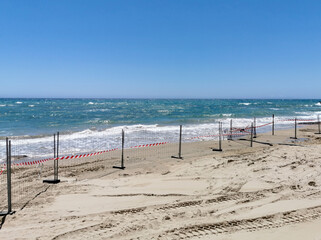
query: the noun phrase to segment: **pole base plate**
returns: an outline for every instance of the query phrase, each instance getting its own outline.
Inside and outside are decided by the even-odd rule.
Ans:
[[[171,156],[171,158],[179,159],[183,159],[183,157],[175,156]]]
[[[124,170],[125,168],[126,167],[113,166],[113,168]]]
[[[212,148],[212,151],[220,151],[221,153],[222,149],[216,149]]]
[[[60,183],[60,180],[58,179],[56,180],[43,180],[43,183],[56,184]]]

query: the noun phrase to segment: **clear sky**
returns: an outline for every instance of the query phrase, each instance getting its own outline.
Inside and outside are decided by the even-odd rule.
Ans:
[[[38,0],[0,0],[0,97],[46,97],[149,98],[321,98],[321,1],[317,0],[192,0]]]

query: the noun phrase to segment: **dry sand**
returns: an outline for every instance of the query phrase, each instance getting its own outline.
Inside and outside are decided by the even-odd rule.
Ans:
[[[137,160],[127,164],[126,170],[107,169],[99,165],[103,160],[97,159],[91,163],[78,165],[61,177],[62,183],[55,185],[38,184],[39,189],[33,193],[33,197],[23,204],[14,206],[15,214],[4,217],[0,235],[0,239],[216,239],[220,240],[289,239],[321,240],[321,169],[320,165],[321,155],[321,135],[315,135],[316,129],[313,125],[299,129],[299,140],[290,139],[293,130],[278,131],[274,137],[269,133],[259,135],[256,141],[273,144],[273,146],[257,143],[250,149],[248,141],[223,141],[223,152],[215,152],[210,149],[218,143],[208,142],[183,144],[183,160],[166,157],[153,160],[153,154],[140,158],[140,153],[135,154]]]

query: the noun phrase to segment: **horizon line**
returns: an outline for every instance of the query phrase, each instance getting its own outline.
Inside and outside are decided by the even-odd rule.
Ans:
[[[104,99],[119,100],[123,99],[124,100],[320,100],[321,98],[195,98],[191,97],[189,98],[177,98],[171,97],[167,98],[159,97],[0,97],[0,99]]]

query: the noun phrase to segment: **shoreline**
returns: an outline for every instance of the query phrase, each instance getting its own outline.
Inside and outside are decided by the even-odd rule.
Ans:
[[[318,224],[321,216],[321,180],[318,160],[321,155],[319,135],[314,135],[318,126],[305,126],[298,128],[299,140],[289,139],[293,134],[293,129],[276,131],[273,137],[270,133],[258,134],[257,141],[274,144],[271,146],[254,142],[253,148],[249,147],[249,142],[240,140],[222,142],[223,152],[212,151],[217,145],[217,141],[204,141],[182,144],[183,160],[171,158],[167,155],[177,155],[177,144],[167,145],[147,151],[143,149],[129,149],[125,161],[126,170],[116,170],[111,167],[120,163],[120,151],[99,155],[75,162],[68,160],[60,164],[60,175],[61,183],[56,185],[44,185],[40,183],[43,178],[50,178],[52,171],[51,164],[45,164],[39,177],[40,169],[33,166],[15,168],[13,183],[20,187],[14,188],[14,205],[15,214],[7,216],[0,232],[0,239],[23,238],[27,236],[40,239],[80,239],[93,237],[97,239],[154,239],[214,239],[266,239],[270,236],[286,238],[285,232],[290,231],[300,232],[296,236],[306,234],[306,239],[313,239],[321,233],[314,226]],[[253,228],[249,221],[260,227]],[[294,239],[301,239],[289,234]],[[313,229],[312,233],[306,230]]]
[[[121,133],[121,127],[116,127],[117,131],[114,129],[107,129],[103,131],[95,131],[89,130],[88,134],[84,134],[87,130],[68,134],[60,133],[61,141],[63,142],[68,141],[64,145],[70,145],[70,150],[66,149],[60,154],[65,155],[72,155],[96,152],[104,151],[121,147],[120,140],[117,144],[114,139],[120,137]],[[136,145],[152,144],[160,142],[174,142],[179,140],[170,141],[171,138],[178,138],[177,132],[180,126],[163,126],[147,125],[145,129],[143,124],[124,127],[126,136],[125,148],[130,148],[134,147],[133,142],[136,141]],[[31,157],[24,161],[37,161],[43,159],[47,159],[51,157],[51,151],[43,152],[43,149],[48,147],[53,139],[52,135],[46,135],[42,134],[37,136],[15,136],[10,138],[14,144],[17,143],[27,149],[32,150],[31,152],[19,150],[18,156],[40,156],[38,157]],[[211,123],[209,124],[203,124],[183,125],[183,142],[193,142],[197,139],[214,140],[218,140],[218,123]],[[280,129],[288,130],[292,129],[294,123],[293,118],[287,118],[287,120],[276,120],[275,131]],[[267,121],[257,127],[257,134],[263,134],[271,131],[271,122]],[[316,125],[319,123],[313,120],[299,119],[298,122],[298,129],[303,125]],[[106,147],[98,149],[95,143],[98,141],[104,141],[111,146],[107,149]],[[225,135],[229,132],[229,121],[226,120],[224,129]],[[235,124],[235,119],[231,119],[236,127],[248,127],[245,122],[242,126],[239,123]],[[83,143],[84,146],[77,146],[72,141],[79,143]],[[75,151],[76,148],[88,148],[82,151]],[[214,136],[206,139],[202,135]],[[293,121],[293,124],[282,124],[292,121]],[[92,146],[88,145],[90,141]],[[254,119],[246,119],[249,121]],[[5,140],[5,138],[0,138],[0,139]],[[145,139],[144,142],[140,140]]]

